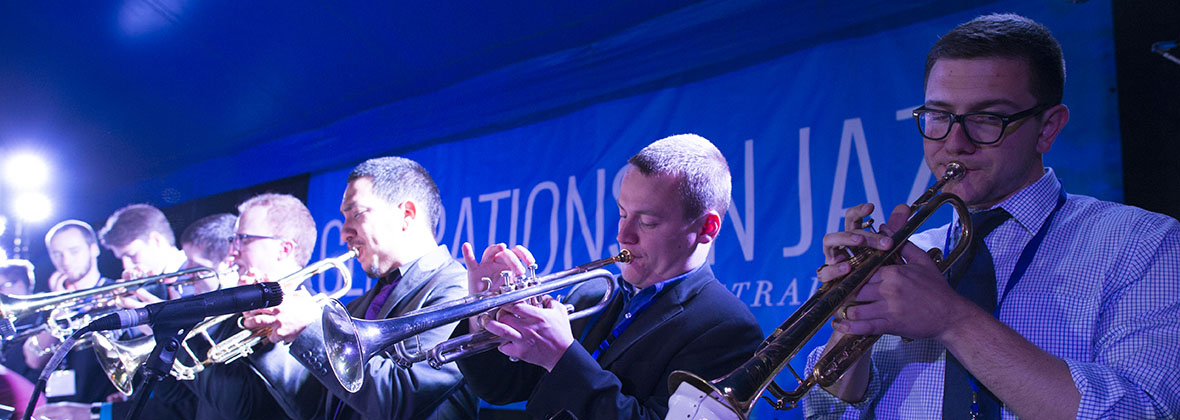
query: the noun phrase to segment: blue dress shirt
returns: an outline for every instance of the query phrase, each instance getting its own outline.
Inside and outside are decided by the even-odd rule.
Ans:
[[[1029,269],[1001,302],[997,318],[1041,349],[1065,361],[1081,397],[1077,418],[1174,418],[1180,415],[1180,224],[1176,219],[1137,208],[1078,195],[1071,195],[1055,218]],[[851,405],[816,387],[803,400],[806,418],[939,418],[941,410],[946,349],[931,338],[906,342],[888,334],[875,344],[871,354],[872,372],[865,400]],[[994,259],[998,291],[1004,291],[1021,252],[1044,223],[1055,204],[1062,186],[1049,168],[1042,178],[998,205],[1014,216],[985,239]],[[943,245],[950,224],[914,236],[911,241],[924,249]],[[821,346],[809,356],[809,370],[823,350]],[[1004,410],[1003,419],[1017,418],[1009,411]]]

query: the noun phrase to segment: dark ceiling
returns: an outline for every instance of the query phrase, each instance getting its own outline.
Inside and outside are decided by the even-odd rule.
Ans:
[[[0,154],[28,148],[40,151],[58,168],[66,168],[73,188],[88,190],[127,184],[277,138],[318,127],[370,108],[427,93],[505,65],[587,43],[694,2],[683,0],[552,2],[506,0],[491,2],[463,1],[408,2],[402,1],[298,1],[202,2],[179,0],[131,0],[66,2],[3,2],[0,10]]]
[[[435,2],[295,0],[261,1],[124,0],[64,2],[0,2],[0,158],[26,149],[44,155],[54,169],[49,194],[56,203],[51,220],[75,217],[99,225],[112,210],[133,201],[169,205],[317,170],[336,169],[370,156],[464,138],[549,118],[590,103],[698,80],[825,42],[859,36],[987,4],[996,0],[803,2],[752,0],[669,0],[570,2],[444,0]],[[0,204],[9,199],[0,185]],[[368,128],[357,135],[354,125]]]

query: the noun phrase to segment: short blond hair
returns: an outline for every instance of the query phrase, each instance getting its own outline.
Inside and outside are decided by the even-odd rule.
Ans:
[[[239,215],[243,214],[251,208],[262,207],[266,209],[267,224],[273,229],[274,235],[296,243],[295,257],[300,266],[305,266],[310,260],[316,240],[317,232],[315,222],[306,206],[297,198],[287,194],[267,193],[250,198],[238,206]]]
[[[679,178],[678,193],[681,199],[686,219],[692,219],[700,216],[709,210],[714,210],[723,216],[727,210],[731,199],[732,180],[726,159],[710,141],[696,134],[681,134],[664,138],[650,144],[627,161],[644,176],[670,176]]]

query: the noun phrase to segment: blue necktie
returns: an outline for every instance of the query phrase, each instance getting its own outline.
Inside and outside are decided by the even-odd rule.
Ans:
[[[952,266],[948,279],[952,287],[961,295],[971,300],[989,313],[993,312],[997,303],[997,293],[995,271],[991,254],[984,242],[984,238],[1011,216],[1002,207],[970,215],[975,231],[972,235],[971,249]],[[943,419],[1000,419],[1000,403],[992,393],[972,378],[970,374],[953,355],[947,352],[944,394],[943,399]],[[970,381],[974,381],[979,388],[978,396],[973,390]]]

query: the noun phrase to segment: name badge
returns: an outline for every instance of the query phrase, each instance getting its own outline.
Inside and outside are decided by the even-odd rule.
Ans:
[[[76,394],[75,370],[59,370],[53,372],[47,382],[45,394],[47,398],[64,397],[72,396]]]

